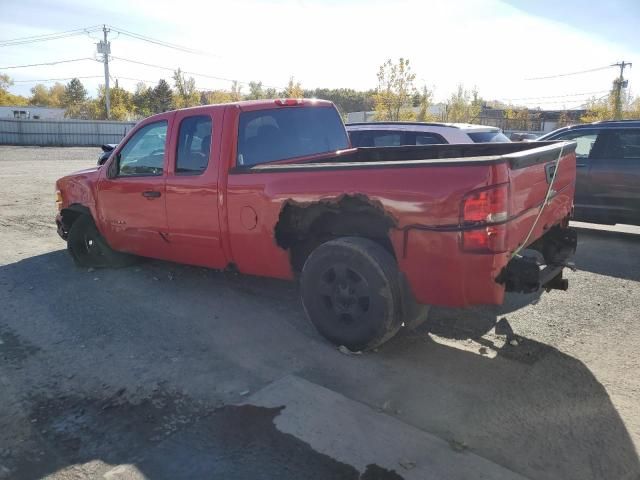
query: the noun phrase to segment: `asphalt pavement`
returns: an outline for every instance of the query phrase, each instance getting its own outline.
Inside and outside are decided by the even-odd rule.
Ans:
[[[570,290],[528,296],[512,295],[503,307],[460,310],[434,308],[429,322],[416,332],[403,332],[378,350],[360,355],[344,355],[317,334],[304,316],[295,284],[149,260],[125,269],[91,271],[75,268],[53,226],[55,178],[93,164],[99,149],[0,147],[0,478],[226,478],[306,478],[331,479],[465,478],[464,469],[476,467],[477,478],[483,478],[598,479],[640,479],[640,358],[637,345],[640,332],[640,227],[580,225],[576,272],[568,272]]]

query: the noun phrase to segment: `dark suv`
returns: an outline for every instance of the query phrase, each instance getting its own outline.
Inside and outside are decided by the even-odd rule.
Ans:
[[[537,140],[575,140],[577,144],[576,154],[577,158],[577,180],[575,199],[575,220],[609,224],[622,223],[640,225],[640,120],[626,120],[624,121],[606,121],[565,127],[546,134]]]

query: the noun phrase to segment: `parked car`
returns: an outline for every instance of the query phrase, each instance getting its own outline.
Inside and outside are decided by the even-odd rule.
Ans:
[[[513,132],[509,137],[511,141],[533,141],[537,139],[538,137],[539,136],[533,133],[523,132]]]
[[[492,142],[506,142],[510,141],[499,128],[481,125],[453,123],[401,122],[369,122],[365,123],[353,123],[345,125],[350,136],[351,142],[354,147],[376,147],[410,145],[453,144],[481,143]]]
[[[304,310],[318,330],[331,341],[354,350],[373,348],[391,337],[403,326],[413,327],[425,320],[430,305],[461,306],[502,303],[506,291],[537,291],[543,288],[567,288],[561,272],[575,249],[576,232],[568,227],[575,180],[575,143],[567,142],[442,145],[384,148],[352,148],[337,109],[328,101],[287,99],[254,101],[197,107],[158,114],[136,124],[104,164],[57,180],[58,230],[76,264],[84,268],[125,265],[136,255],[219,269],[231,268],[242,273],[291,280],[299,277]]]
[[[540,140],[569,140],[577,142],[576,154],[577,158],[577,178],[575,204],[575,219],[596,223],[611,224],[622,223],[627,224],[640,225],[640,119],[627,121],[606,121],[565,127],[544,135]]]

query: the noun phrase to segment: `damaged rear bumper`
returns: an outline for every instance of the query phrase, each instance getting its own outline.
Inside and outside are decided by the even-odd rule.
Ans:
[[[570,261],[575,253],[577,245],[577,231],[572,228],[555,226],[542,237],[509,261],[497,277],[496,282],[505,286],[506,292],[531,293],[536,292],[541,289],[549,290],[553,289],[568,290],[568,280],[563,278],[563,269],[567,267],[574,268]]]

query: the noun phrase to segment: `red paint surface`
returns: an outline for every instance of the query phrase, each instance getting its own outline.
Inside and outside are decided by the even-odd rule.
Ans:
[[[235,264],[240,272],[283,279],[293,279],[288,252],[277,246],[273,231],[285,201],[308,202],[337,198],[345,194],[363,194],[383,207],[397,222],[390,235],[400,269],[404,273],[417,300],[423,303],[447,306],[464,306],[476,304],[498,304],[503,301],[504,289],[494,281],[514,250],[523,242],[533,223],[548,187],[543,163],[512,171],[507,163],[492,165],[441,165],[412,168],[379,167],[366,169],[263,172],[246,174],[230,171],[235,165],[239,111],[278,108],[272,100],[200,107],[157,115],[142,122],[124,139],[105,166],[59,179],[57,186],[63,193],[64,207],[77,203],[89,207],[101,232],[113,248],[150,257],[215,268]],[[498,254],[472,253],[463,250],[461,231],[436,231],[440,227],[455,227],[459,224],[462,200],[470,191],[508,182],[509,221],[494,229],[506,232],[506,251]],[[163,176],[107,179],[107,169],[129,137],[140,127],[159,119],[169,120],[165,158],[165,171]],[[179,120],[192,115],[210,115],[212,119],[212,142],[209,166],[201,176],[178,176],[174,169]],[[563,221],[571,213],[575,184],[575,155],[571,153],[563,158],[554,187],[557,193],[547,207],[529,241],[533,242],[548,228]],[[140,194],[146,190],[160,190],[161,198],[147,199]],[[316,101],[320,108],[333,108],[329,102]]]

